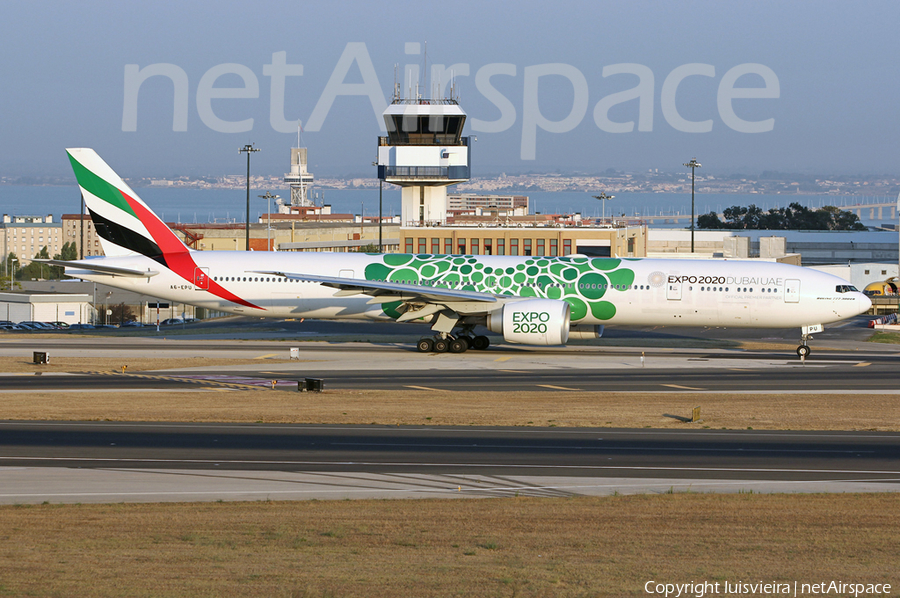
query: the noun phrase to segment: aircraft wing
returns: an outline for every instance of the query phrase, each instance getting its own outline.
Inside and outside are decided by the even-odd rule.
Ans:
[[[145,271],[133,269],[105,265],[98,263],[94,263],[95,260],[83,261],[69,261],[49,259],[34,259],[31,261],[57,266],[61,266],[73,269],[115,276],[134,277],[149,278],[160,273],[149,269]],[[77,272],[67,274],[73,276],[77,275]]]
[[[281,271],[255,271],[256,273],[273,275],[293,279],[317,283],[339,289],[335,296],[369,295],[373,298],[368,303],[385,303],[395,301],[402,301],[406,303],[428,304],[424,311],[415,310],[419,317],[429,313],[433,313],[446,306],[468,313],[483,313],[495,310],[497,302],[507,298],[486,293],[435,286],[417,285],[392,282],[376,281],[285,272]],[[413,311],[409,311],[410,318],[401,317],[399,321],[412,319]]]

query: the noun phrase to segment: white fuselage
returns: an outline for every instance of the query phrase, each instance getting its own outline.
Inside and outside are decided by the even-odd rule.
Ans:
[[[156,297],[231,313],[275,318],[298,317],[329,319],[392,319],[369,295],[336,296],[335,287],[257,272],[271,271],[367,280],[385,280],[422,286],[450,286],[511,297],[565,299],[574,295],[589,308],[580,313],[573,309],[572,324],[754,327],[758,328],[795,327],[835,322],[864,312],[872,305],[866,296],[852,289],[840,278],[810,269],[777,263],[722,260],[681,260],[659,259],[610,260],[618,263],[611,275],[584,270],[591,259],[573,255],[565,258],[496,256],[393,256],[392,263],[408,258],[411,265],[384,265],[387,256],[360,253],[192,252],[191,256],[210,281],[253,306],[241,305],[203,288],[203,279],[187,280],[144,256],[102,258],[102,263],[137,270],[154,270],[160,273],[149,278],[125,277],[71,269],[67,274]],[[438,266],[454,261],[465,266],[453,266],[459,274],[441,277]],[[604,307],[593,309],[596,302],[602,302]]]

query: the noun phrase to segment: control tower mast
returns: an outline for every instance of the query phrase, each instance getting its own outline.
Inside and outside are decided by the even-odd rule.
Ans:
[[[295,147],[291,149],[291,172],[284,175],[284,182],[290,184],[290,201],[289,208],[302,207],[313,207],[314,203],[308,198],[308,191],[314,180],[313,174],[308,172],[307,168],[308,164],[307,157],[308,148],[304,147]]]
[[[469,137],[462,137],[466,115],[459,105],[451,85],[450,98],[444,99],[401,98],[399,83],[395,85],[394,98],[383,114],[388,135],[378,138],[378,179],[401,187],[402,213],[401,227],[431,226],[445,224],[447,213],[447,186],[466,181],[470,178],[470,164]]]

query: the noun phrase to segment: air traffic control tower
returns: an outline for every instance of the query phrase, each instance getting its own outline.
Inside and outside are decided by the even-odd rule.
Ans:
[[[447,213],[447,186],[466,181],[470,178],[470,162],[469,137],[462,137],[466,116],[451,92],[451,99],[404,99],[400,97],[399,86],[395,86],[394,98],[383,114],[388,135],[379,139],[377,166],[379,179],[401,187],[402,209],[401,227],[432,226],[445,224]]]

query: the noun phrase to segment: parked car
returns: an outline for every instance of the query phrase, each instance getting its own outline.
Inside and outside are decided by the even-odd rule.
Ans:
[[[48,322],[52,325],[58,329],[67,329],[69,328],[69,324],[65,322],[59,321]]]
[[[144,325],[143,323],[136,321],[128,321],[130,322],[126,322],[122,323],[120,327],[143,327]]]
[[[69,326],[68,330],[91,330],[95,328],[93,325],[89,324],[76,323]]]
[[[22,331],[26,329],[16,324],[8,323],[10,324],[0,324],[0,330],[17,331]]]
[[[162,321],[160,325],[169,325],[184,324],[185,322],[183,319],[179,318],[169,318]]]
[[[45,322],[33,321],[24,321],[19,323],[20,326],[27,326],[34,330],[52,330],[56,328],[50,324]]]

